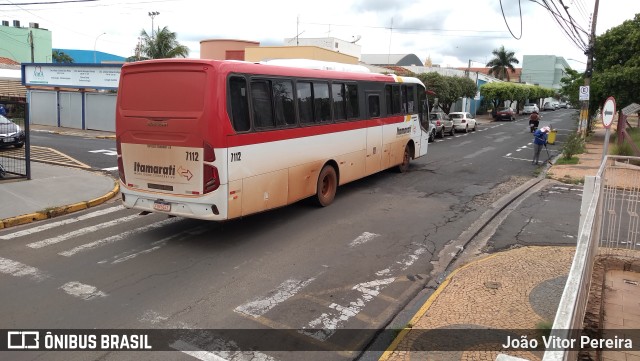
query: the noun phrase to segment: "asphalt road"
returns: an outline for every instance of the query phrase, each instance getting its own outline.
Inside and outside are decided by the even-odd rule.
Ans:
[[[530,164],[532,145],[526,120],[479,125],[476,132],[448,137],[431,144],[427,157],[413,161],[409,173],[383,172],[339,188],[334,205],[319,209],[304,201],[286,207],[222,224],[163,216],[158,214],[141,215],[121,207],[117,201],[76,214],[0,231],[0,282],[2,286],[0,321],[4,328],[235,329],[264,329],[264,338],[276,337],[274,329],[298,330],[290,339],[324,349],[346,342],[350,351],[310,352],[285,352],[311,347],[271,344],[277,351],[241,352],[233,340],[205,337],[172,346],[181,352],[154,353],[110,352],[11,353],[11,359],[68,360],[194,359],[235,360],[350,360],[358,357],[373,335],[358,331],[347,336],[335,330],[383,328],[437,273],[441,250],[460,236],[495,200],[539,174],[539,168]],[[488,246],[498,250],[516,243],[535,244],[540,237],[527,238],[522,223],[533,217],[513,212]],[[558,130],[558,145],[575,125],[575,111],[564,110],[545,114],[541,126],[550,124]],[[576,213],[580,200],[570,192],[566,202],[567,216],[577,218],[568,202],[575,202]],[[570,244],[576,241],[568,238],[543,241]]]

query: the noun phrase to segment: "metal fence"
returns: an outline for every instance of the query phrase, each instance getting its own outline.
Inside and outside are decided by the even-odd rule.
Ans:
[[[564,339],[576,339],[583,326],[595,260],[598,254],[632,257],[639,257],[635,250],[640,250],[638,207],[640,200],[640,158],[634,157],[607,156],[601,166],[596,176],[585,178],[579,231],[576,252],[554,322],[551,335]],[[577,360],[578,350],[551,350],[544,353],[543,361]]]
[[[30,148],[28,106],[23,102],[0,100],[0,102],[6,110],[6,115],[3,117],[9,120],[0,122],[0,182],[5,181],[22,178],[31,178],[30,163]]]

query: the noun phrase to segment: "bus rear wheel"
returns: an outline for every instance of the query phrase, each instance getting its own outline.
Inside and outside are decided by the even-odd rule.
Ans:
[[[404,173],[408,171],[411,158],[410,150],[408,145],[407,144],[404,151],[402,163],[397,166],[397,171],[401,173]]]
[[[320,206],[325,207],[331,204],[334,200],[337,188],[337,175],[334,167],[329,165],[325,165],[322,169],[319,176],[317,184],[317,188],[316,201]]]

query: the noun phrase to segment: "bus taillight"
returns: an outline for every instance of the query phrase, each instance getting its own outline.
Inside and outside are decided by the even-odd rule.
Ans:
[[[122,158],[121,142],[119,138],[116,139],[117,157],[117,163],[119,176],[123,183],[126,184],[126,180],[125,176],[123,163]]]
[[[215,155],[214,150],[212,146],[206,142],[203,142],[203,146],[204,160],[206,162],[214,162],[215,160]]]
[[[203,182],[204,186],[203,193],[205,194],[216,190],[220,186],[220,182],[217,168],[211,165],[205,164],[203,166]]]

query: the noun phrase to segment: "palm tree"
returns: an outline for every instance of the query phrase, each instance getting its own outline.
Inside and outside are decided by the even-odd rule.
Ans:
[[[515,52],[505,50],[504,46],[502,46],[498,49],[494,49],[492,53],[495,57],[485,65],[491,68],[489,71],[489,75],[492,75],[502,80],[507,79],[507,81],[510,81],[509,71],[515,73],[515,69],[513,64],[519,64],[519,60],[515,58]]]
[[[160,28],[152,35],[147,34],[143,29],[141,33],[142,41],[141,54],[147,59],[157,59],[166,58],[187,57],[189,53],[188,47],[180,44],[176,39],[176,33],[170,31],[166,26],[160,30]]]
[[[74,59],[70,56],[62,51],[58,50],[53,50],[52,52],[52,56],[53,62],[58,63],[74,63]]]

